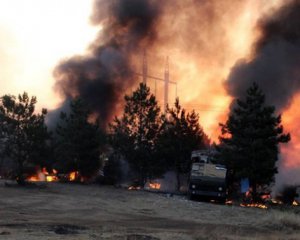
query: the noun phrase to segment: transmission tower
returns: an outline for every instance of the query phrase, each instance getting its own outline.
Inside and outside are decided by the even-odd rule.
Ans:
[[[161,78],[149,75],[148,72],[148,67],[147,54],[145,50],[144,50],[143,54],[143,58],[142,73],[136,73],[137,75],[142,76],[143,83],[146,84],[147,84],[147,79],[153,79],[155,82],[155,96],[156,94],[157,82],[155,81],[160,81],[164,82],[164,103],[163,101],[164,107],[164,112],[166,112],[168,102],[169,98],[169,84],[171,84],[175,85],[176,88],[175,95],[177,98],[177,83],[173,81],[170,80],[169,69],[169,59],[167,56],[165,67],[164,78]]]

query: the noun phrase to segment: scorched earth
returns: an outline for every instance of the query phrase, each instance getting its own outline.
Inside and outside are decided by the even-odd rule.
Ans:
[[[0,239],[10,240],[15,239],[21,240],[68,239],[76,240],[83,239],[152,240],[167,239],[200,240],[211,239],[300,239],[300,217],[296,210],[278,210],[247,208],[214,204],[187,200],[184,196],[171,196],[167,194],[161,194],[142,191],[130,191],[125,189],[95,185],[85,185],[54,183],[50,183],[41,187],[29,187],[5,186],[4,182],[0,182]]]

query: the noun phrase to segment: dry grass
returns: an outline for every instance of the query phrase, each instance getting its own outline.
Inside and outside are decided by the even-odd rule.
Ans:
[[[300,230],[300,215],[295,214],[294,212],[286,211],[270,211],[261,221],[262,226],[275,230],[281,231],[283,230],[287,231],[292,230]]]
[[[291,240],[300,239],[300,215],[290,208],[284,209],[270,210],[251,208],[245,208],[206,203],[188,200],[182,196],[173,195],[173,197],[141,191],[130,191],[110,187],[89,185],[61,184],[56,183],[48,184],[46,188],[32,188],[6,187],[0,182],[0,210],[1,214],[0,223],[0,240],[39,240],[43,239],[60,240],[155,240],[246,240],[254,239],[259,240]]]

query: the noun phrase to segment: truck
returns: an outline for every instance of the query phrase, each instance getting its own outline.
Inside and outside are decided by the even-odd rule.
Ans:
[[[225,166],[217,162],[213,151],[203,150],[196,150],[191,153],[191,159],[192,163],[189,177],[188,190],[188,196],[191,200],[195,197],[210,199],[222,202],[226,201],[227,192],[226,179],[227,170]]]

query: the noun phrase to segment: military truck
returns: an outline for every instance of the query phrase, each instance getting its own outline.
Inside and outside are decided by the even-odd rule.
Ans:
[[[217,163],[215,159],[213,151],[203,150],[192,151],[191,158],[192,162],[188,186],[188,197],[192,200],[195,196],[202,197],[208,199],[213,199],[221,202],[225,202],[227,193],[226,182],[226,175],[227,171],[225,166]]]

